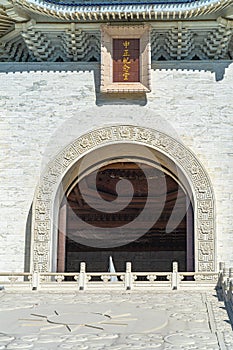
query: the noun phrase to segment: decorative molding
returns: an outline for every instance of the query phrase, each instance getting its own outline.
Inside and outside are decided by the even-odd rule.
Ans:
[[[87,61],[85,62],[92,61],[100,61],[100,32],[92,32],[88,33],[76,27],[76,23],[71,23],[70,27],[62,36],[62,45],[64,56],[66,57],[65,61]]]
[[[87,24],[80,25],[74,22],[55,23],[37,23],[33,20],[23,23],[16,23],[8,17],[6,21],[0,29],[0,37],[2,29],[4,34],[0,39],[1,49],[0,57],[1,61],[40,62],[100,62],[101,50],[101,23],[93,27]],[[150,44],[147,49],[151,51],[151,60],[156,61],[187,60],[209,60],[231,59],[233,55],[232,45],[233,37],[233,28],[232,21],[220,17],[215,21],[166,21],[168,22],[157,21],[151,24],[152,28],[150,35]],[[25,49],[23,53],[10,55],[6,48],[16,41],[21,42],[20,47]],[[143,27],[143,25],[132,25],[127,24],[118,27],[121,28],[132,28]],[[104,48],[102,44],[102,55],[104,55]],[[139,90],[144,88],[139,85]],[[116,27],[114,26],[103,26],[106,27]],[[135,34],[131,32],[132,36]]]
[[[186,60],[229,59],[231,58],[230,42],[233,36],[233,30],[228,21],[223,23],[218,21],[216,23],[216,27],[204,28],[204,27],[200,30],[189,25],[188,28],[186,23],[180,21],[175,23],[173,27],[168,30],[168,28],[163,28],[153,29],[151,33],[151,52],[152,60],[163,60],[167,61],[172,60]]]
[[[49,60],[47,61],[53,60],[55,53],[56,48],[52,44],[50,40],[45,33],[42,33],[38,31],[32,27],[26,29],[21,33],[24,40],[30,53],[35,57],[37,61],[44,61]]]
[[[187,29],[183,27],[182,22],[178,22],[177,24],[177,28],[173,28],[169,31],[165,40],[165,49],[168,53],[171,58],[171,59],[175,59],[179,60],[187,58],[194,49],[195,48],[194,41],[194,36],[192,31]]]
[[[152,129],[127,125],[117,125],[119,126],[105,127],[92,131],[80,137],[67,146],[55,159],[50,162],[40,181],[36,190],[33,206],[32,253],[32,270],[42,272],[46,272],[51,270],[51,246],[53,231],[54,199],[58,188],[63,178],[69,170],[69,168],[86,154],[102,146],[128,142],[136,143],[140,145],[145,145],[155,150],[164,154],[169,158],[173,160],[184,173],[193,191],[194,205],[194,217],[195,225],[194,229],[195,241],[195,256],[196,272],[204,272],[215,271],[216,267],[215,227],[214,214],[214,199],[212,187],[206,171],[192,152],[181,143],[168,135]]]
[[[4,50],[4,47],[12,42],[12,41],[20,38],[23,44],[25,53],[22,55],[20,61],[54,62],[58,61],[71,62],[84,61],[82,62],[100,61],[100,31],[94,30],[87,32],[78,28],[76,24],[72,23],[65,26],[64,31],[61,27],[56,31],[56,26],[47,28],[45,24],[41,29],[41,24],[37,25],[36,21],[32,20],[26,23],[16,25],[16,31],[11,33],[11,37],[2,39],[5,44],[2,48],[1,59],[7,61],[9,56],[7,50]],[[13,61],[19,61],[18,59],[11,55]],[[54,36],[54,30],[56,33]]]
[[[10,62],[14,61],[15,62],[19,62],[34,61],[33,57],[28,50],[28,49],[21,35],[17,34],[16,35],[16,36],[10,39],[5,43],[3,43],[0,47],[0,59],[1,61]]]
[[[205,45],[202,46],[202,51],[206,54],[208,58],[213,59],[221,59],[225,57],[227,53],[230,41],[232,37],[233,29],[233,28],[228,26],[224,27],[222,26],[218,26],[220,27],[210,32],[209,33],[208,35],[204,40]]]

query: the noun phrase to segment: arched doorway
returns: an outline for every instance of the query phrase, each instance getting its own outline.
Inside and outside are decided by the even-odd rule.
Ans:
[[[58,257],[57,268],[59,272],[67,272],[78,271],[80,262],[85,261],[87,265],[87,270],[92,272],[107,271],[108,267],[109,257],[113,257],[116,270],[124,271],[126,261],[131,261],[134,271],[171,271],[172,261],[178,261],[180,271],[194,271],[194,263],[193,210],[189,195],[175,174],[160,164],[143,160],[137,161],[121,159],[116,161],[107,161],[91,168],[80,178],[75,178],[68,188],[60,207],[59,218]],[[113,203],[112,211],[106,210],[106,203]],[[114,208],[114,203],[117,199],[122,209]],[[117,187],[123,179],[121,193],[117,192]],[[144,214],[143,214],[148,198],[150,202]],[[106,241],[107,236],[114,238]],[[169,219],[171,228],[168,228]],[[131,222],[135,223],[129,227]]]
[[[190,199],[193,207],[194,267],[195,272],[215,271],[216,265],[216,244],[214,204],[213,190],[208,176],[205,170],[193,153],[178,140],[167,134],[150,128],[129,125],[106,126],[89,132],[77,138],[64,148],[48,165],[41,177],[37,187],[33,204],[32,217],[32,241],[31,270],[40,272],[57,271],[57,249],[58,237],[57,233],[59,217],[59,208],[65,193],[77,177],[77,169],[79,172],[79,181],[86,175],[85,171],[89,171],[97,161],[104,162],[110,158],[112,162],[123,157],[131,161],[136,155],[139,160],[147,159],[151,160],[157,157],[159,164],[170,171],[170,176],[175,176],[181,186]],[[118,155],[112,152],[118,150]],[[147,157],[149,151],[152,156]],[[78,170],[83,166],[83,171]],[[201,280],[204,276],[200,275]],[[89,161],[85,164],[87,158]]]

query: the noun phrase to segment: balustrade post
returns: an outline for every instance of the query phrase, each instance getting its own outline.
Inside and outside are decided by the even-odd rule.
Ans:
[[[177,290],[179,287],[179,282],[178,267],[178,262],[173,262],[172,265],[172,277],[171,282],[172,286],[172,290]]]
[[[233,279],[231,278],[230,277],[227,289],[227,301],[232,303],[233,298],[232,295],[232,287]]]
[[[227,302],[228,297],[228,293],[229,281],[229,268],[224,267],[223,269],[222,276],[222,289],[224,298]]]
[[[40,286],[40,273],[38,271],[34,271],[32,274],[32,290],[37,290]]]
[[[220,262],[219,265],[219,272],[218,285],[217,283],[218,288],[222,289],[223,287],[223,271],[225,268],[225,262]]]
[[[223,274],[222,272],[223,278],[223,282],[230,280],[229,279],[229,268],[224,267],[223,270]]]
[[[132,288],[132,274],[131,269],[132,271],[132,266],[131,262],[126,262],[126,269],[125,282],[125,286],[126,290],[131,290]]]
[[[224,271],[223,270],[225,267],[225,262],[220,262],[219,265],[219,271],[220,273]]]
[[[233,268],[229,268],[229,280],[232,281],[233,279]]]
[[[233,312],[233,279],[231,279],[229,283],[228,296],[228,301],[230,301],[231,307]]]
[[[84,290],[86,287],[86,264],[85,262],[81,262],[80,265],[79,283],[79,290]]]
[[[232,292],[233,288],[233,268],[229,268],[229,277],[227,287],[227,300],[231,302],[232,304],[233,298]]]

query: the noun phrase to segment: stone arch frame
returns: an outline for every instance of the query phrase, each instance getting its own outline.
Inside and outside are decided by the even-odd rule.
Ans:
[[[115,126],[108,126],[93,130],[81,136],[65,147],[48,165],[41,178],[36,190],[33,206],[32,245],[31,267],[32,271],[47,272],[51,271],[52,265],[52,248],[54,204],[56,194],[63,178],[68,172],[72,165],[82,158],[86,154],[100,147],[114,144],[125,143],[135,143],[139,145],[146,146],[163,154],[173,161],[183,172],[193,191],[192,193],[195,206],[194,211],[194,230],[195,252],[194,256],[195,264],[195,272],[214,272],[216,268],[216,243],[214,213],[214,196],[212,186],[209,178],[204,168],[195,156],[184,144],[165,133],[149,128],[130,125],[119,125]]]

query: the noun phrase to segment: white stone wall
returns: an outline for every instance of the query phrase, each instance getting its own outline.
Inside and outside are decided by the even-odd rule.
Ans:
[[[149,97],[149,105],[153,108],[159,108],[159,112],[162,116],[166,115],[167,120],[171,123],[184,143],[192,150],[205,167],[213,185],[216,202],[216,221],[217,243],[217,251],[218,261],[225,261],[231,266],[233,266],[233,179],[232,171],[233,167],[233,63],[225,71],[225,75],[223,79],[216,82],[214,73],[202,71],[196,71],[192,72],[188,71],[161,71],[153,73],[153,83],[152,92]]]
[[[13,71],[12,65],[0,64],[0,90],[1,174],[0,191],[1,205],[0,240],[0,271],[24,271],[25,234],[27,218],[33,199],[35,188],[42,170],[46,163],[68,143],[88,130],[108,124],[129,123],[161,129],[181,139],[195,154],[205,167],[213,184],[216,201],[216,224],[218,261],[226,261],[233,267],[233,214],[232,207],[233,185],[232,168],[233,142],[233,64],[228,63],[223,80],[216,81],[216,75],[208,69],[203,69],[203,63],[199,63],[202,70],[178,69],[183,65],[152,70],[152,92],[147,95],[147,102],[144,96],[131,97],[126,95],[109,97],[98,95],[98,66],[94,66],[95,72],[79,65],[79,72],[18,72],[5,74],[4,70]],[[122,113],[119,104],[128,104],[127,115]]]

